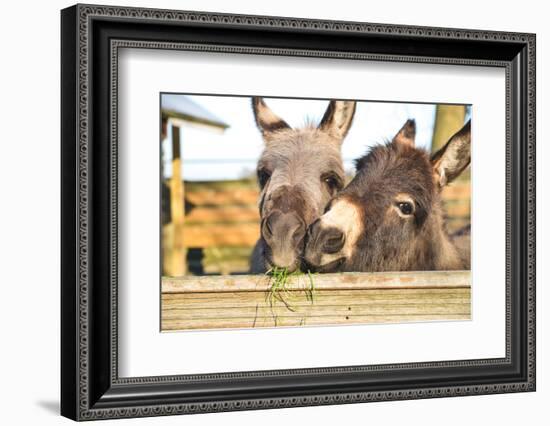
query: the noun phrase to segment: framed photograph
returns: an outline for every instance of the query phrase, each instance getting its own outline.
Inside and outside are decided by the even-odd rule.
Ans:
[[[61,412],[73,420],[85,420],[486,394],[535,390],[535,35],[527,34],[163,10],[77,5],[61,11],[62,85],[62,306]]]

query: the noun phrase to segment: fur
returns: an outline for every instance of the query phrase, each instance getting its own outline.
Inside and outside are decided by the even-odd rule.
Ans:
[[[331,101],[319,126],[308,125],[302,128],[292,129],[266,105],[262,98],[253,98],[252,103],[255,119],[264,140],[264,150],[258,162],[258,175],[261,188],[259,203],[261,222],[261,236],[254,249],[251,260],[251,273],[262,273],[274,266],[283,267],[293,270],[300,267],[305,235],[308,226],[322,214],[327,203],[343,185],[345,177],[341,152],[341,144],[352,122],[355,106],[355,102]],[[336,182],[336,188],[331,186],[332,182]],[[276,213],[277,221],[272,219]]]
[[[414,147],[414,121],[409,120],[389,144],[375,146],[365,155],[356,161],[357,174],[345,189],[331,202],[331,206],[337,204],[342,200],[359,208],[361,212],[353,225],[343,223],[335,225],[349,237],[349,229],[353,230],[352,248],[343,245],[342,253],[326,253],[323,247],[327,243],[323,233],[328,233],[329,226],[334,226],[334,219],[324,221],[325,216],[330,216],[330,210],[322,216],[315,232],[308,233],[305,258],[312,268],[326,272],[341,271],[372,271],[441,270],[469,269],[470,263],[469,231],[452,237],[447,233],[441,199],[440,175],[456,177],[470,162],[469,139],[469,123],[460,131],[448,143],[445,150],[438,152],[433,158],[424,150]],[[403,214],[398,208],[402,201],[414,205],[413,214]],[[453,169],[437,170],[442,165],[447,165]],[[332,265],[328,269],[322,265]]]

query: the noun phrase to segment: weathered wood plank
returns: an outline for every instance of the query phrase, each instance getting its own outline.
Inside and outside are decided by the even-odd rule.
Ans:
[[[435,272],[395,272],[367,273],[317,274],[313,277],[315,290],[391,289],[396,288],[465,288],[470,286],[470,271],[437,271]],[[230,276],[166,277],[162,277],[162,293],[208,292],[265,291],[272,286],[269,276],[259,275],[244,275],[242,276]],[[287,287],[288,291],[308,289],[311,285],[309,277],[305,275],[292,277]]]
[[[175,233],[181,240],[182,247],[192,248],[229,247],[247,247],[254,246],[258,239],[260,234],[258,223],[211,224],[210,225],[198,224],[184,224],[178,233],[171,222],[163,227],[163,239],[169,241]]]
[[[205,205],[257,205],[259,195],[259,191],[255,189],[243,188],[232,188],[229,190],[216,190],[202,189],[195,192],[190,188],[185,194],[186,201],[198,206]]]
[[[471,195],[471,185],[469,181],[464,182],[456,181],[445,187],[442,191],[442,196],[444,200],[457,200],[469,199]]]
[[[315,304],[298,306],[290,304],[286,306],[280,303],[272,307],[267,306],[231,307],[223,308],[219,307],[190,309],[172,309],[164,312],[164,320],[177,319],[181,320],[206,319],[232,318],[232,319],[256,317],[260,318],[273,316],[282,317],[292,317],[327,316],[342,315],[346,316],[355,315],[417,315],[421,314],[432,315],[459,314],[468,315],[470,311],[470,303],[430,304],[402,304],[336,305],[324,305],[320,306]]]
[[[375,288],[367,289],[323,289],[315,288],[315,298],[339,296],[337,295],[348,296],[367,295],[371,297],[387,298],[400,297],[407,298],[416,296],[420,297],[432,295],[439,296],[447,293],[453,297],[462,294],[469,294],[471,288],[466,287],[428,288],[408,288],[407,292],[403,292],[401,288],[385,288],[379,289]],[[197,299],[210,299],[215,298],[216,300],[231,299],[238,297],[242,297],[249,301],[252,296],[248,293],[253,293],[259,295],[265,295],[266,291],[237,291],[215,292],[166,292],[162,294],[163,297],[168,298]],[[309,289],[301,289],[299,290],[288,291],[290,295],[294,295],[301,297],[310,293]]]
[[[200,206],[192,209],[185,217],[185,225],[198,224],[207,224],[209,225],[215,223],[231,224],[247,222],[255,222],[257,227],[260,220],[259,212],[257,206],[227,206],[205,207]]]
[[[371,304],[398,303],[423,304],[448,303],[470,303],[470,289],[441,289],[437,291],[428,290],[409,290],[405,293],[401,290],[373,290],[325,291],[315,291],[313,295],[315,305],[346,305],[361,304],[366,305]],[[213,308],[256,306],[269,300],[269,293],[261,292],[236,292],[234,293],[200,293],[196,294],[184,293],[162,294],[163,310],[180,309]],[[297,291],[284,295],[285,300],[293,306],[310,306],[309,294]]]
[[[229,319],[195,319],[186,321],[176,320],[169,320],[163,321],[162,328],[163,331],[174,331],[200,329],[220,329],[229,328],[233,329],[244,328],[287,327],[321,325],[340,325],[361,324],[384,323],[396,323],[434,321],[467,320],[471,319],[470,314],[446,314],[443,316],[440,314],[428,315],[424,314],[414,315],[385,315],[344,316],[300,317],[276,317]]]
[[[469,218],[470,214],[470,204],[467,202],[451,202],[445,205],[445,210],[447,215],[454,218],[460,218],[464,217]]]
[[[435,272],[412,272],[357,274],[322,274],[313,276],[314,288],[310,288],[311,284],[308,276],[293,277],[284,291],[270,291],[271,280],[264,276],[162,278],[162,331],[169,331],[195,329],[238,328],[319,325],[330,325],[455,320],[467,320],[471,318],[470,271],[440,271]]]

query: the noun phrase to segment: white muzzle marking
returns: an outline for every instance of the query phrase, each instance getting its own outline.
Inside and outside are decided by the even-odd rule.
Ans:
[[[345,242],[343,247],[339,253],[322,254],[321,259],[321,266],[327,264],[343,257],[349,258],[356,243],[363,230],[363,226],[361,218],[361,211],[357,205],[343,198],[334,203],[329,211],[320,217],[320,225],[321,229],[336,228],[345,234]]]

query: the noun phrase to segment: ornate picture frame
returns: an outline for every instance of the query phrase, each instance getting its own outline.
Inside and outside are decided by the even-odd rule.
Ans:
[[[274,408],[529,391],[535,391],[535,34],[345,22],[87,5],[77,5],[61,11],[62,89],[61,151],[62,181],[61,383],[61,414],[75,420],[84,420]],[[506,230],[506,315],[506,357],[418,363],[336,366],[318,368],[143,377],[118,377],[118,215],[117,91],[120,78],[117,67],[119,49],[124,48],[177,50],[378,61],[496,67],[506,70]]]

